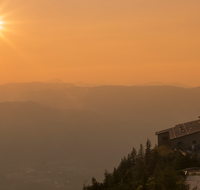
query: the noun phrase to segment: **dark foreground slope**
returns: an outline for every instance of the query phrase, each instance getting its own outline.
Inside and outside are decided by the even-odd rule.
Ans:
[[[126,138],[120,121],[114,121],[104,116],[89,111],[75,110],[64,110],[51,108],[32,102],[6,102],[0,104],[0,174],[1,190],[8,190],[12,189],[21,190],[48,190],[79,190],[84,182],[92,176],[94,172],[99,177],[104,168],[112,168],[119,160],[121,152],[126,152],[130,142]]]
[[[69,160],[73,162],[77,159],[77,164],[86,164],[91,165],[95,164],[100,165],[110,164],[123,152],[127,151],[126,145],[127,147],[130,142],[126,138],[123,126],[120,121],[114,120],[102,115],[87,111],[75,110],[64,110],[46,107],[33,102],[6,102],[0,104],[0,141],[1,161],[12,162],[36,161]]]
[[[151,149],[150,141],[147,141],[146,145],[146,149],[144,150],[142,144],[138,152],[133,148],[132,152],[122,159],[118,167],[113,169],[115,170],[111,173],[105,171],[104,176],[103,182],[98,182],[93,176],[91,185],[84,185],[83,190],[190,190],[189,186],[185,182],[185,174],[180,170],[187,168],[200,166],[200,162],[194,155],[190,154],[184,155],[178,151],[174,151],[167,147],[156,147],[153,149]]]

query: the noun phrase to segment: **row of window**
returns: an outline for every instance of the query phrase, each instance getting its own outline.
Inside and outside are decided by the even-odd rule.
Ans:
[[[166,136],[163,136],[162,139],[164,141],[168,141],[170,139]],[[196,142],[198,141],[194,140],[193,139],[192,144],[196,145],[198,143]]]

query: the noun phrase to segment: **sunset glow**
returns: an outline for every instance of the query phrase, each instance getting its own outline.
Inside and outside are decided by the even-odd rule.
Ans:
[[[42,81],[58,78],[65,82],[83,81],[88,83],[115,84],[131,85],[159,81],[166,83],[178,82],[193,86],[200,85],[199,81],[200,57],[198,52],[200,41],[199,35],[200,29],[196,23],[199,23],[200,14],[199,10],[200,2],[196,0],[192,3],[188,1],[162,1],[154,0],[150,2],[144,1],[129,0],[125,2],[120,0],[102,1],[97,1],[89,0],[85,2],[77,0],[62,1],[56,2],[52,0],[49,1],[45,0],[32,2],[23,0],[10,0],[0,6],[0,36],[1,68],[0,73],[1,79],[1,83],[14,82],[19,82]],[[26,56],[26,59],[23,58],[22,54]]]
[[[200,60],[200,0],[65,0],[0,0],[0,177],[0,190],[80,190],[105,190],[110,189],[123,190],[151,190],[155,189],[166,190],[188,189],[190,184],[186,181],[191,177],[195,177],[199,173],[188,170],[187,175],[183,175],[189,167],[200,167]]]

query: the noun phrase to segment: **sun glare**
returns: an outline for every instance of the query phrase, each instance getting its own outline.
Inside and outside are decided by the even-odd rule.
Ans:
[[[0,16],[0,29],[1,31],[3,29],[3,25],[4,23],[2,19],[1,18]]]
[[[9,39],[9,35],[12,34],[18,34],[12,29],[11,31],[10,26],[12,26],[14,24],[18,23],[17,22],[9,21],[8,18],[10,16],[14,13],[16,13],[17,9],[16,11],[11,11],[6,13],[5,14],[4,9],[8,3],[9,0],[4,0],[6,1],[2,4],[0,4],[0,41],[3,41],[15,51],[21,57],[26,60],[28,60],[22,51]]]

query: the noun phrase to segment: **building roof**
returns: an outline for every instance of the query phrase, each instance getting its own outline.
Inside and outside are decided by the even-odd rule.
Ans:
[[[186,122],[188,123],[179,124],[174,127],[160,131],[156,132],[156,135],[162,134],[168,132],[169,132],[170,140],[173,139],[188,135],[198,132],[200,132],[200,120],[194,120],[196,121]]]

